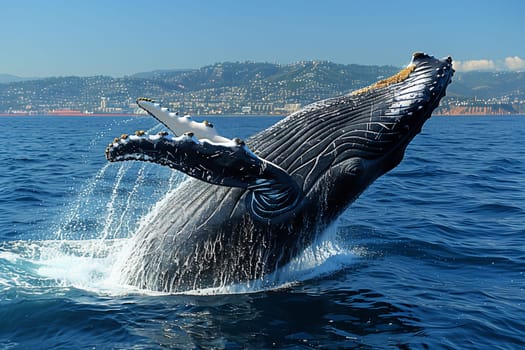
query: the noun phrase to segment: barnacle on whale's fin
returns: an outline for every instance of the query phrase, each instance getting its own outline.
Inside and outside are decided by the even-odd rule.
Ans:
[[[243,141],[237,138],[231,140],[217,134],[215,130],[210,123],[199,123],[180,119],[186,118],[173,117],[164,109],[150,100],[138,99],[139,105],[174,132],[180,136],[169,135],[165,132],[161,132],[155,135],[149,135],[140,130],[133,135],[124,134],[120,138],[116,138],[106,149],[106,158],[111,162],[131,160],[152,162],[173,168],[193,177],[209,183],[224,186],[244,188],[250,191],[247,196],[247,205],[255,218],[263,220],[277,219],[280,215],[294,208],[302,195],[302,191],[288,173],[280,167],[254,154]],[[214,130],[208,133],[208,129]]]

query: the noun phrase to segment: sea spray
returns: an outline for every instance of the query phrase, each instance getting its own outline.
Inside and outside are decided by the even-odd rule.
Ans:
[[[98,186],[100,186],[101,182],[105,180],[105,174],[110,166],[109,164],[105,164],[97,173],[95,176],[88,181],[86,183],[79,192],[73,205],[69,207],[61,217],[56,229],[55,238],[58,240],[72,239],[72,232],[80,232],[84,231],[81,226],[81,214],[85,214],[83,209],[92,207],[91,200],[94,198],[93,193]],[[75,238],[80,239],[84,238],[81,232],[80,236]]]
[[[127,241],[125,246],[123,246],[112,268],[109,279],[117,282],[122,285],[129,285],[128,277],[131,271],[137,271],[137,267],[141,266],[144,262],[139,259],[141,255],[136,253],[133,248],[137,246],[135,243],[137,236],[131,236]],[[153,205],[148,213],[142,217],[138,224],[137,231],[144,229],[150,225],[158,210],[164,206],[169,200],[170,196],[170,192],[167,192],[158,202]],[[173,191],[180,190],[176,186]],[[129,268],[133,266],[133,269]]]
[[[36,285],[51,281],[53,285],[66,288],[73,287],[107,294],[124,293],[130,288],[120,286],[114,272],[114,266],[124,251],[143,216],[147,214],[155,203],[166,194],[166,188],[175,188],[183,177],[169,170],[145,164],[122,164],[116,165],[105,163],[92,178],[88,179],[79,189],[75,200],[65,209],[52,230],[54,236],[52,240],[30,241],[18,241],[7,246],[7,242],[0,247],[0,259],[8,259],[13,263],[28,269],[26,275],[41,280]],[[4,282],[17,285],[20,281]],[[160,128],[156,125],[152,130]]]

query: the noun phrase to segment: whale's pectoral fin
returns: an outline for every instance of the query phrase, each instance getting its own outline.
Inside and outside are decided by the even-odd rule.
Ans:
[[[203,181],[218,185],[244,188],[250,191],[247,197],[247,204],[256,218],[263,219],[272,219],[295,207],[301,196],[302,191],[293,179],[280,167],[257,156],[239,139],[229,140],[225,142],[212,142],[206,139],[200,140],[191,132],[177,137],[162,132],[155,135],[149,135],[143,132],[138,132],[134,135],[123,135],[108,146],[106,150],[106,157],[110,162],[133,160],[152,162],[171,167]]]

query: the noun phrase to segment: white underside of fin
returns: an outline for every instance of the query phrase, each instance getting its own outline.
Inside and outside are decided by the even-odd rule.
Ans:
[[[182,135],[191,132],[198,139],[206,139],[212,142],[222,143],[225,142],[231,142],[230,139],[219,135],[214,127],[210,124],[206,122],[199,123],[192,120],[188,117],[180,117],[176,114],[171,112],[166,108],[161,107],[160,104],[154,102],[148,99],[138,99],[137,104],[164,125],[176,135]]]

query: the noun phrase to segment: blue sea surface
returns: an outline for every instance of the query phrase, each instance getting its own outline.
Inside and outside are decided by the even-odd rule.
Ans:
[[[140,129],[156,132],[162,129],[152,118],[52,117],[0,117],[4,142],[0,157],[0,349],[444,349],[525,349],[525,137],[525,117],[496,117],[433,117],[409,146],[402,164],[375,182],[341,217],[333,229],[281,274],[281,284],[274,289],[234,288],[224,291],[169,295],[137,290],[119,283],[117,266],[129,241],[141,221],[169,191],[175,191],[185,176],[160,166],[146,163],[106,163],[103,150],[114,137]],[[226,117],[210,119],[227,137],[246,137],[279,120],[274,117]]]

